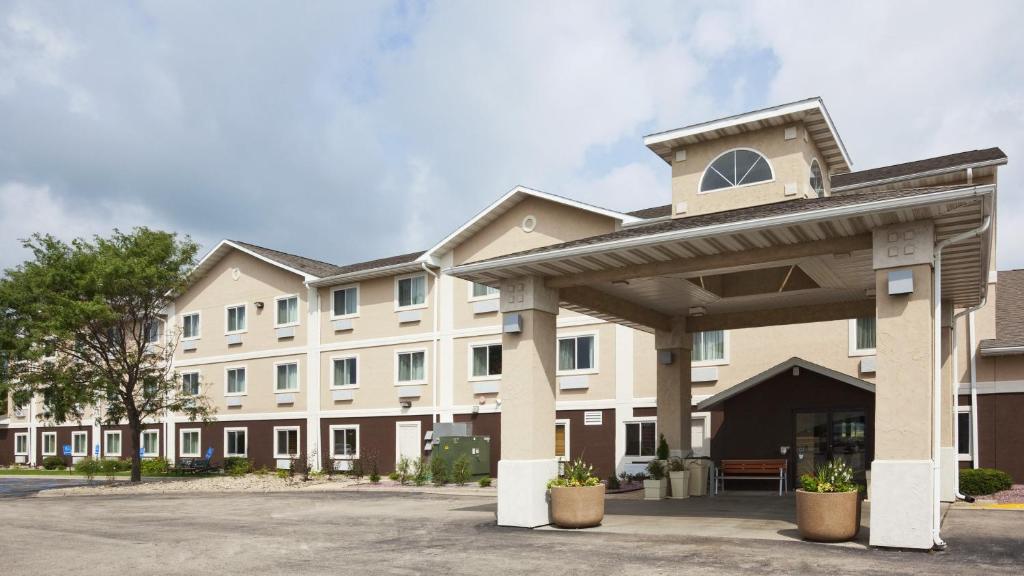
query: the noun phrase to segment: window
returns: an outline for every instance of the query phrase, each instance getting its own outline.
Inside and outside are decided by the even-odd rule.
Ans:
[[[726,360],[725,332],[721,330],[714,331],[698,332],[693,334],[693,346],[691,356],[691,362],[722,362]]]
[[[145,323],[145,342],[149,344],[157,343],[159,339],[160,326],[158,321],[152,320]]]
[[[226,395],[242,395],[246,394],[246,370],[243,366],[236,368],[226,368]]]
[[[705,171],[700,184],[700,192],[708,192],[716,190],[770,181],[774,179],[773,171],[767,160],[762,155],[755,151],[747,149],[735,149],[724,153],[715,159]]]
[[[72,432],[72,456],[87,456],[89,448],[88,443],[88,433],[83,431]]]
[[[410,277],[397,279],[397,308],[403,308],[424,306],[426,301],[426,275],[418,275]]]
[[[299,324],[298,300],[298,296],[294,295],[280,297],[276,299],[276,307],[275,326],[287,326]]]
[[[472,355],[472,371],[471,373],[473,378],[484,378],[500,376],[502,368],[502,349],[501,344],[489,344],[485,345],[476,345],[471,347]]]
[[[811,163],[809,184],[816,197],[822,197],[824,194],[823,178],[820,166],[816,159],[813,159]]]
[[[413,352],[401,352],[397,354],[397,379],[400,384],[421,383],[426,382],[425,373],[425,351],[415,351]]]
[[[44,432],[42,435],[42,454],[45,456],[57,454],[57,437],[56,432]]]
[[[196,396],[200,394],[200,376],[199,372],[182,373],[182,391],[183,395]]]
[[[18,433],[14,435],[14,451],[15,455],[28,455],[28,433]]]
[[[359,450],[359,430],[358,426],[331,426],[331,456],[335,458],[358,458]]]
[[[246,331],[246,306],[244,304],[226,307],[226,333],[237,333]]]
[[[141,443],[142,455],[145,457],[155,457],[159,455],[159,430],[146,430],[141,433]]]
[[[289,428],[275,428],[275,442],[274,449],[276,458],[290,458],[299,455],[299,429],[293,427]]]
[[[499,296],[499,289],[495,288],[486,285],[473,282],[471,285],[471,299],[484,299]]]
[[[104,431],[104,454],[108,456],[120,456],[121,454],[122,435],[120,431]]]
[[[563,461],[568,460],[569,456],[569,420],[556,420],[555,425],[555,454],[557,459]]]
[[[590,335],[559,338],[558,370],[562,372],[590,370],[596,368],[595,355],[595,335]]]
[[[656,422],[625,422],[626,432],[626,446],[625,455],[631,457],[646,457],[655,455],[656,447]]]
[[[275,379],[275,392],[289,392],[299,390],[298,371],[298,364],[294,362],[291,363],[275,364],[275,370],[276,374]]]
[[[875,354],[876,342],[876,319],[873,317],[857,318],[850,321],[850,355],[853,356]]]
[[[181,430],[180,435],[180,451],[182,457],[200,457],[200,431],[197,429],[190,429],[188,430]]]
[[[959,406],[957,414],[957,448],[959,460],[972,460],[972,433],[971,406]]]
[[[247,428],[225,428],[225,448],[224,452],[226,457],[243,457],[247,456]]]
[[[358,365],[358,361],[357,357],[347,357],[343,358],[336,358],[332,359],[333,369],[331,387],[358,386],[358,381],[357,371]]]
[[[332,316],[335,318],[356,316],[358,312],[358,286],[351,286],[335,289],[332,293],[333,308],[332,309]]]
[[[183,332],[182,334],[183,338],[200,338],[200,314],[196,312],[184,315],[183,314],[182,321]]]

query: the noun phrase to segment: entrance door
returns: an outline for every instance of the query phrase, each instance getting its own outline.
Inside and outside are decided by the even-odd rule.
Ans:
[[[415,461],[422,456],[421,445],[421,430],[419,421],[409,421],[407,422],[396,422],[396,464],[403,456],[407,458],[411,461]]]
[[[805,473],[813,474],[818,467],[834,458],[840,458],[853,468],[856,480],[862,483],[867,462],[866,415],[864,410],[835,410],[815,412],[799,412],[795,414],[795,444],[796,479]]]

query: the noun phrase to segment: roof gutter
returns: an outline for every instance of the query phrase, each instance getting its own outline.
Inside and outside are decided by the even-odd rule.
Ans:
[[[1024,354],[1024,345],[1019,346],[1005,346],[990,348],[981,348],[980,354],[987,357],[992,356],[1000,356]]]
[[[915,196],[868,202],[833,208],[827,208],[772,217],[721,224],[691,229],[669,231],[650,235],[566,248],[533,254],[516,255],[467,264],[451,268],[449,272],[456,275],[477,273],[513,265],[526,265],[562,257],[573,257],[600,253],[612,250],[637,247],[674,241],[697,239],[725,234],[750,231],[786,225],[858,215],[866,212],[910,208],[918,206],[979,197],[994,193],[996,186],[990,185],[974,186]]]
[[[868,181],[862,183],[843,185],[845,186],[834,186],[830,189],[833,193],[865,188],[899,182],[909,180],[947,174],[969,169],[973,169],[1007,164],[1007,157],[999,159],[958,165],[950,167],[925,171],[899,176]]]

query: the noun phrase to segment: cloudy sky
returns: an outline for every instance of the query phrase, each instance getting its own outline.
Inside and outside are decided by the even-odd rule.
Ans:
[[[858,169],[998,145],[1012,158],[1000,175],[1000,267],[1024,267],[1024,154],[1024,2],[693,3],[669,2],[342,2],[24,2],[0,0],[0,268],[25,259],[18,239],[40,230],[68,238],[145,224],[189,234],[207,247],[221,238],[236,238],[341,264],[427,248],[517,183],[624,211],[668,203],[669,168],[642,145],[643,134],[816,95],[823,96]]]

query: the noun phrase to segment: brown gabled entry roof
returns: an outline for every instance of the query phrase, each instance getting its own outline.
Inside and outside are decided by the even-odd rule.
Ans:
[[[996,338],[980,341],[979,348],[983,355],[1018,354],[1024,354],[1024,269],[1019,270],[999,271],[997,275],[996,306]]]
[[[998,147],[968,151],[920,160],[842,174],[833,175],[830,180],[833,189],[844,189],[869,185],[897,179],[907,178],[942,171],[950,171],[974,166],[1004,163],[1007,159],[1006,154]]]

